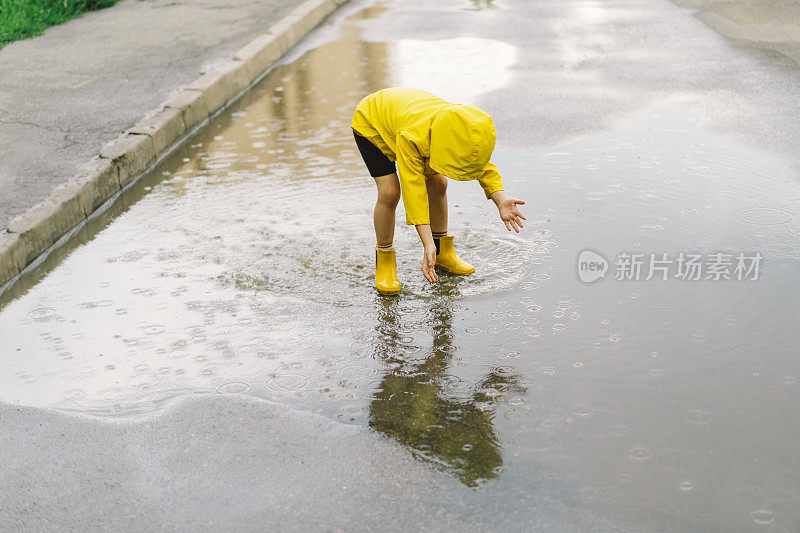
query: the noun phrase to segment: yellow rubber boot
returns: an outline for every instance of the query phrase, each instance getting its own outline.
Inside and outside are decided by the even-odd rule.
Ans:
[[[375,283],[376,288],[382,295],[390,295],[397,294],[401,289],[401,285],[397,277],[396,257],[394,249],[385,250],[376,248],[376,260]]]
[[[458,274],[462,275],[474,273],[476,268],[459,258],[456,254],[454,249],[453,236],[444,236],[439,238],[439,247],[436,259],[436,266],[441,268],[454,274]]]

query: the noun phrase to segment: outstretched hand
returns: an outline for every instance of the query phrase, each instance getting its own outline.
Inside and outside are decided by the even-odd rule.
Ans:
[[[518,233],[524,226],[521,220],[526,220],[526,218],[517,207],[517,205],[525,205],[524,201],[511,198],[507,198],[497,205],[500,216],[509,232],[513,228]]]
[[[437,276],[435,271],[436,255],[436,246],[424,247],[424,252],[422,264],[422,272],[426,279],[431,283],[436,282]]]

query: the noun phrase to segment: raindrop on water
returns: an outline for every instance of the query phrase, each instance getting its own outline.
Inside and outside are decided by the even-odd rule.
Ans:
[[[240,382],[230,382],[220,385],[216,388],[216,392],[222,394],[243,394],[252,391],[252,385],[247,382]]]
[[[761,525],[767,525],[773,523],[773,515],[771,511],[764,509],[760,509],[751,512],[750,514],[754,522]]]
[[[632,459],[639,461],[648,459],[652,456],[652,452],[649,448],[639,446],[635,446],[627,451],[628,456]]]

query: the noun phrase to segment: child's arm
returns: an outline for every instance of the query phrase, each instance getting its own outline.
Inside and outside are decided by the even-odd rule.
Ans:
[[[509,231],[513,228],[518,234],[523,225],[522,220],[526,220],[526,217],[518,210],[517,205],[524,205],[526,202],[508,197],[503,190],[499,190],[490,194],[489,198],[497,205],[499,211],[500,217]]]
[[[435,272],[436,250],[429,223],[429,204],[425,177],[423,173],[423,163],[416,146],[416,140],[410,133],[403,131],[398,134],[396,142],[397,154],[397,166],[406,216],[406,224],[415,226],[424,247],[424,252],[422,264],[422,271],[426,279],[432,283],[436,281],[437,277]]]
[[[423,274],[428,281],[432,283],[436,281],[437,277],[435,272],[436,254],[436,249],[429,224],[422,224],[415,226],[424,247],[424,253],[422,267]]]

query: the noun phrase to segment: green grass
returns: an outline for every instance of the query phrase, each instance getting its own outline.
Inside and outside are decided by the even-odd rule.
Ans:
[[[87,11],[95,10],[114,5],[118,0],[0,0],[0,48],[11,42],[39,35],[48,27],[62,23],[75,17]]]

